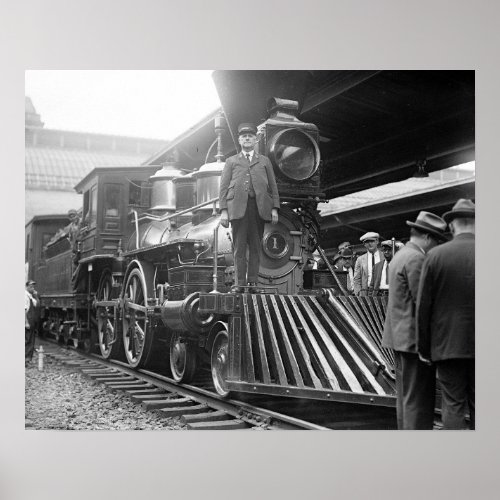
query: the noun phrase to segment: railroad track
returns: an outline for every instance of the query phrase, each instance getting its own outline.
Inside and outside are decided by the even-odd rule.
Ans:
[[[226,400],[207,389],[177,383],[168,377],[145,370],[136,371],[129,368],[127,364],[115,360],[107,361],[96,355],[88,355],[74,349],[59,346],[49,341],[43,341],[44,353],[57,362],[79,371],[85,376],[96,382],[104,384],[108,390],[119,392],[127,396],[135,403],[163,417],[179,417],[189,430],[304,430],[326,430],[327,427],[254,405],[248,402],[230,399]]]

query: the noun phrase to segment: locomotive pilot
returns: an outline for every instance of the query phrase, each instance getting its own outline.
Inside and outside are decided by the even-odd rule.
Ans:
[[[250,292],[257,292],[261,244],[263,237],[265,221],[277,224],[280,203],[277,185],[271,161],[265,156],[259,154],[254,150],[257,143],[257,130],[254,124],[244,123],[238,126],[238,141],[241,147],[241,152],[227,159],[221,176],[219,200],[221,212],[221,226],[228,227],[231,220],[233,236],[235,271],[235,285],[232,290],[236,292],[244,292],[244,286],[248,284]],[[249,255],[248,262],[246,257],[247,247]]]

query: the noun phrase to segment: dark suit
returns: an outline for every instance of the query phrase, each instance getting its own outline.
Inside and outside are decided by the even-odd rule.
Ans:
[[[265,221],[271,221],[273,208],[279,209],[280,204],[278,190],[272,165],[268,157],[254,153],[250,163],[242,153],[240,153],[227,159],[221,177],[219,202],[221,210],[227,209],[229,219],[232,224],[236,279],[237,285],[245,285],[247,281],[257,283],[260,260],[260,255]],[[247,261],[246,257],[247,245],[249,250],[248,269],[248,279],[247,276]]]
[[[384,269],[384,264],[386,261],[385,257],[384,259],[377,263],[374,268],[373,271],[371,284],[369,288],[369,295],[375,295],[379,292],[381,283],[382,273]]]
[[[35,346],[35,337],[39,315],[39,307],[40,303],[38,293],[35,291],[30,293],[26,290],[27,297],[29,297],[28,302],[28,309],[26,312],[26,319],[29,326],[25,326],[25,360],[31,360],[32,358]]]
[[[443,423],[445,428],[452,429],[465,428],[465,413],[468,402],[472,423],[474,424],[475,391],[474,387],[475,351],[475,238],[473,234],[464,233],[456,236],[453,240],[431,250],[423,266],[417,304],[417,349],[421,355],[435,362],[437,371],[443,394]]]
[[[391,291],[389,297],[382,341],[383,346],[393,349],[395,353],[398,429],[432,429],[433,425],[435,389],[435,369],[419,361],[416,349],[415,316],[417,295],[421,271],[425,256],[424,252],[415,244],[410,241],[393,257],[389,269],[389,287]]]

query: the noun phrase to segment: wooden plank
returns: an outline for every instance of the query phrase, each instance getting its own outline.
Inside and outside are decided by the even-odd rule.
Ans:
[[[307,371],[310,377],[315,388],[323,388],[320,380],[317,376],[314,370],[309,354],[300,334],[298,330],[285,298],[281,295],[279,295],[278,298],[281,302],[285,311],[286,315],[289,320],[289,324],[298,346],[301,354],[301,363],[303,371]]]
[[[331,388],[335,390],[340,390],[340,386],[337,378],[330,366],[307,323],[295,300],[298,296],[294,296],[290,298],[290,302],[308,339],[316,356],[316,358],[325,375],[325,376],[329,383]]]
[[[285,347],[288,358],[290,361],[290,365],[296,381],[296,385],[300,387],[304,387],[304,382],[298,366],[298,364],[294,353],[280,312],[274,295],[269,295],[271,303],[276,314],[276,318],[281,332],[282,337]],[[263,302],[266,297],[262,297]]]
[[[249,425],[242,421],[237,419],[220,421],[208,422],[199,422],[191,423],[187,425],[188,429],[195,430],[233,430],[248,429]]]
[[[277,340],[267,304],[261,297],[263,310],[266,318],[266,324],[271,345],[273,353],[271,359],[274,363],[277,371],[279,380],[279,384],[283,386],[288,384],[284,366],[281,357]]]
[[[167,407],[159,409],[159,413],[163,416],[168,417],[174,417],[191,414],[195,414],[207,412],[209,408],[206,404],[199,404],[190,406],[171,407]]]
[[[224,421],[229,419],[231,417],[225,411],[220,410],[216,411],[208,411],[203,413],[188,415],[183,415],[180,421],[186,424],[200,422],[207,422]]]
[[[229,348],[230,356],[229,361],[228,380],[241,380],[241,316],[234,316],[230,317],[229,336]]]
[[[325,330],[321,322],[307,301],[306,297],[303,296],[298,298],[309,315],[316,329],[326,348],[341,372],[347,383],[351,391],[356,392],[363,392],[363,389],[351,367],[344,358],[333,341]],[[318,310],[324,317],[324,319],[329,319],[327,313],[322,308]],[[315,297],[311,297],[311,302],[316,306],[320,306]]]
[[[259,353],[261,362],[262,370],[263,382],[270,385],[271,379],[267,358],[266,349],[264,341],[262,325],[258,307],[257,296],[252,293],[252,298],[255,314],[255,318],[257,337],[259,348]]]
[[[351,333],[356,336],[359,342],[370,354],[374,358],[382,365],[386,362],[385,361],[380,351],[375,345],[373,340],[359,324],[348,313],[346,309],[334,295],[330,292],[329,297],[329,302],[334,311],[341,315],[344,321],[347,322],[348,326],[351,330]]]
[[[383,330],[383,323],[377,313],[375,297],[366,297],[367,304],[368,308],[376,326],[377,336],[377,345],[380,345],[381,334]]]
[[[384,395],[386,394],[384,390],[380,385],[371,372],[371,370],[364,364],[352,347],[347,341],[344,336],[340,331],[333,323],[315,297],[311,297],[311,302],[317,307],[319,312],[324,315],[324,317],[332,331],[341,342],[353,360],[362,372],[377,394]],[[359,388],[356,392],[365,392],[358,383]],[[330,339],[332,343],[334,342]],[[353,371],[349,368],[351,372]]]
[[[255,372],[253,358],[253,353],[251,339],[251,329],[248,304],[248,294],[242,294],[243,300],[244,317],[245,333],[245,348],[241,350],[244,357],[246,370],[246,379],[250,382],[255,382]]]

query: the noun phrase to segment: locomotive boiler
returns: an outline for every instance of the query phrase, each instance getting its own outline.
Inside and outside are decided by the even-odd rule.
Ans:
[[[281,201],[278,225],[266,224],[261,249],[259,284],[264,293],[229,293],[234,280],[231,230],[221,227],[218,203],[219,182],[224,163],[222,136],[226,131],[223,117],[216,118],[215,129],[218,139],[215,160],[190,173],[174,158],[159,167],[95,169],[75,187],[83,196],[82,228],[78,244],[76,266],[69,261],[70,249],[60,242],[50,246],[35,269],[46,286],[41,292],[46,331],[90,349],[97,344],[102,357],[124,359],[134,369],[167,364],[175,381],[190,382],[201,369],[210,371],[215,390],[223,397],[234,391],[386,405],[394,405],[393,358],[380,346],[380,334],[385,312],[385,298],[344,296],[343,273],[313,271],[309,266],[318,243],[319,230],[317,204],[324,199],[320,183],[319,132],[315,125],[298,120],[298,102],[273,97],[268,104],[268,119],[258,126],[258,152],[269,157],[274,167]],[[59,287],[54,288],[48,278],[57,270]]]

